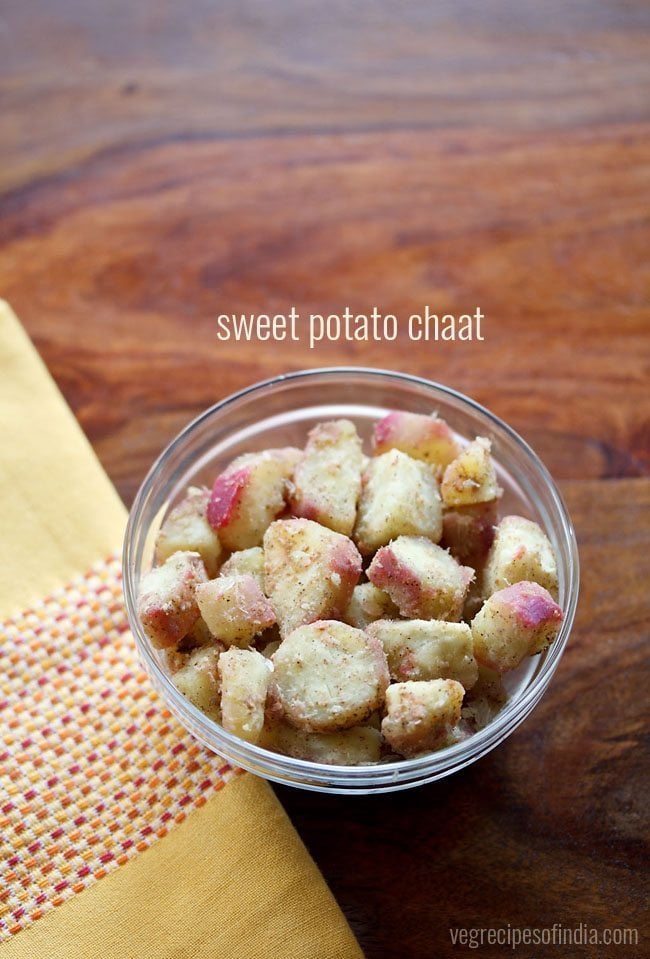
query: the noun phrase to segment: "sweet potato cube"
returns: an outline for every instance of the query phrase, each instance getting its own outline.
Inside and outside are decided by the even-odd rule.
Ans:
[[[199,611],[195,594],[197,586],[207,580],[206,570],[199,554],[195,552],[175,552],[160,566],[155,567],[143,577],[140,587],[137,608],[144,631],[154,646],[162,649],[176,646],[192,628],[199,616]]]
[[[437,680],[396,683],[390,686],[386,693],[386,715],[382,722],[382,735],[393,750],[405,757],[438,749],[448,744],[450,733],[460,720],[462,703],[465,690],[461,684],[453,680],[435,679]]]
[[[373,438],[373,454],[379,455],[396,448],[415,459],[422,460],[440,472],[460,453],[460,447],[453,433],[446,422],[434,413],[430,416],[408,412],[393,411],[375,424]]]
[[[398,618],[400,614],[398,609],[386,592],[376,587],[370,581],[355,586],[351,599],[344,616],[345,622],[356,628],[365,630],[368,625],[377,620]]]
[[[498,484],[496,474],[490,453],[491,443],[486,437],[478,437],[469,444],[445,470],[441,485],[441,492],[444,505],[448,507],[465,506],[476,503],[482,503],[497,499],[503,494]]]
[[[304,519],[276,520],[268,529],[264,537],[264,578],[265,590],[275,611],[281,634],[283,638],[296,627],[322,619],[342,618],[348,605],[361,572],[361,557],[351,540],[312,521]]]
[[[526,656],[537,654],[546,649],[555,639],[563,618],[562,610],[547,590],[533,582],[520,582],[492,594],[486,601],[471,623],[474,646],[474,654],[479,663],[500,674],[516,668]]]
[[[497,591],[521,581],[535,582],[546,589],[557,599],[558,577],[556,559],[550,541],[537,523],[523,517],[511,515],[503,518],[496,529],[494,540],[485,565],[482,582],[483,595],[487,597]]]
[[[221,722],[225,730],[251,743],[255,743],[259,740],[264,723],[267,692],[271,676],[270,663],[259,652],[232,647],[220,655],[218,665],[221,689]]]
[[[286,448],[243,455],[232,462],[227,469],[216,478],[211,493],[207,511],[208,520],[213,529],[217,531],[220,540],[227,549],[233,551],[243,550],[260,545],[265,531],[274,518],[285,508],[285,498],[288,494],[289,484],[297,462],[302,454],[298,449]]]
[[[425,536],[436,542],[440,539],[442,531],[442,509],[438,485],[432,470],[426,463],[412,458],[399,450],[394,449],[371,460],[363,476],[363,483],[354,538],[362,554],[369,555],[395,538],[401,535]]]
[[[197,587],[196,596],[201,614],[212,634],[227,646],[235,645],[243,648],[249,646],[255,637],[275,623],[275,615],[271,605],[254,577],[246,574],[239,576],[221,576]]]
[[[473,643],[471,630],[467,624],[433,620],[378,620],[368,627],[367,634],[378,639],[382,644],[388,663],[391,679],[400,682],[439,679],[454,679],[468,689],[476,683],[478,676],[478,668],[473,652]]]
[[[270,716],[281,719],[300,729],[317,732],[330,732],[358,725],[383,704],[384,694],[389,682],[389,675],[384,652],[379,641],[352,627],[336,621],[322,621],[300,627],[289,634],[272,657],[274,670],[269,695]]]
[[[264,557],[262,548],[258,546],[232,553],[231,555],[221,567],[221,576],[251,575],[263,586]]]
[[[190,487],[186,495],[170,512],[159,531],[155,548],[156,565],[160,565],[175,552],[199,552],[209,577],[213,577],[218,572],[222,549],[218,536],[207,520],[207,509],[210,493],[206,488]]]
[[[354,425],[350,420],[342,419],[318,424],[310,433],[304,453],[295,468],[291,501],[292,512],[297,516],[315,521],[337,532],[350,536],[354,527],[361,486],[361,476],[364,459],[360,440]]]
[[[220,654],[223,648],[215,645],[211,647],[197,650],[189,655],[186,664],[172,675],[172,679],[175,685],[186,698],[202,711],[213,718],[219,719],[220,689],[217,667]]]
[[[453,557],[439,546],[422,537],[401,536],[377,552],[367,572],[368,578],[374,585],[388,593],[404,617],[415,619],[437,619],[455,621],[460,619],[466,594],[475,572],[471,568],[460,566]]]

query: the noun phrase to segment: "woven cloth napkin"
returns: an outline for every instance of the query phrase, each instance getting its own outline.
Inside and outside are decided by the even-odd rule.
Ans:
[[[0,300],[0,883],[0,954],[8,959],[182,959],[204,955],[248,959],[356,959],[363,956],[328,888],[266,782],[231,767],[195,742],[167,711],[138,664],[122,603],[119,555],[126,512],[71,413],[10,308]]]

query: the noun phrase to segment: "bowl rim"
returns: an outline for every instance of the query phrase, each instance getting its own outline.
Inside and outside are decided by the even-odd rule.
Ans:
[[[129,511],[122,554],[123,586],[128,619],[143,665],[165,700],[170,698],[191,724],[191,733],[212,751],[219,751],[203,733],[203,726],[235,757],[226,759],[276,782],[332,792],[379,792],[383,790],[406,788],[450,774],[484,755],[509,735],[527,717],[544,693],[558,665],[572,629],[578,602],[580,581],[577,539],[567,507],[548,469],[533,449],[514,429],[477,401],[447,385],[412,374],[381,368],[354,366],[327,366],[284,373],[254,383],[223,398],[194,417],[165,447],[151,466],[140,486]],[[325,764],[287,756],[244,741],[230,733],[186,699],[177,689],[163,668],[139,621],[133,577],[134,530],[162,463],[206,420],[248,396],[287,382],[312,378],[340,377],[345,375],[360,375],[401,381],[441,393],[483,417],[515,444],[540,476],[550,496],[567,545],[570,561],[567,565],[566,603],[560,632],[548,650],[542,668],[518,697],[507,702],[492,722],[466,739],[440,750],[409,759],[355,766]],[[337,789],[334,784],[344,780],[347,788]],[[436,770],[434,776],[414,777]],[[310,786],[302,777],[318,783]]]

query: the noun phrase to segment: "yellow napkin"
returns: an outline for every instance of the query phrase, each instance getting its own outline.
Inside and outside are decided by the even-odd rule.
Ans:
[[[134,644],[126,629],[119,591],[117,559],[126,513],[65,403],[8,305],[0,301],[0,625],[6,700],[0,706],[0,918],[6,935],[1,954],[9,959],[181,959],[203,955],[247,959],[357,959],[363,955],[322,878],[267,784],[249,774],[239,774],[191,741],[166,711],[137,667],[121,676]],[[131,738],[122,721],[108,729],[113,701],[133,725]],[[139,757],[143,729],[156,756],[153,780],[149,753]],[[70,784],[63,791],[52,771],[64,768]],[[126,794],[141,769],[142,795]],[[107,747],[104,769],[96,755],[101,745]],[[108,675],[117,681],[114,690],[101,688]],[[170,771],[180,770],[169,784],[162,781]]]

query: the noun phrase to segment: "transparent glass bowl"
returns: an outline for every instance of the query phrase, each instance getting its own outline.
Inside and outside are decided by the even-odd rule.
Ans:
[[[579,566],[575,534],[566,507],[548,471],[528,445],[512,429],[477,403],[445,386],[401,373],[360,368],[330,368],[287,374],[252,386],[219,402],[195,419],[175,438],[151,468],[136,497],[128,521],[123,554],[124,590],[129,621],[144,666],[173,715],[202,743],[229,762],[270,780],[318,791],[346,794],[395,791],[430,782],[462,769],[497,746],[528,716],[545,692],[566,645],[574,620],[579,588]],[[238,739],[197,709],[177,690],[165,670],[158,652],[152,647],[139,622],[135,607],[141,577],[151,566],[156,535],[167,513],[182,496],[188,485],[208,485],[230,460],[244,452],[291,445],[304,446],[307,431],[319,421],[344,416],[354,421],[364,441],[369,439],[374,422],[393,409],[429,414],[435,409],[461,437],[473,439],[475,435],[489,436],[503,494],[500,512],[526,515],[541,524],[553,544],[559,567],[559,600],[565,615],[558,638],[543,655],[531,658],[505,679],[510,699],[490,725],[459,744],[417,758],[368,766],[332,766],[282,756]]]

